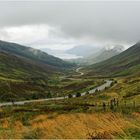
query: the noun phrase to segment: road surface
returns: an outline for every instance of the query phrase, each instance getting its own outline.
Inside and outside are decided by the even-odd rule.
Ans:
[[[85,74],[84,73],[79,71],[81,70],[79,69],[82,69],[82,67],[80,67],[76,69],[76,72],[80,74],[81,76]]]

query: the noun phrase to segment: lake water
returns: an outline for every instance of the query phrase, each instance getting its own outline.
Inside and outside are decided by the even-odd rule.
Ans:
[[[82,58],[82,56],[78,56],[73,54],[63,53],[54,53],[51,55],[53,55],[62,59],[73,59]]]

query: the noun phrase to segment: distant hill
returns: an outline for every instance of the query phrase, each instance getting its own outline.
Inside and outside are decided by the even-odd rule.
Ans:
[[[128,49],[118,55],[115,56],[102,62],[95,64],[92,65],[86,68],[86,71],[87,69],[89,75],[102,76],[123,76],[133,74],[139,72],[140,68],[140,43],[137,43]]]
[[[101,62],[102,61],[106,60],[114,56],[119,54],[120,53],[124,50],[124,47],[120,45],[114,45],[112,46],[105,46],[104,48],[100,49],[97,50],[99,51],[92,51],[90,55],[83,58],[78,59],[71,61],[76,63],[78,64],[85,65],[90,65]]]
[[[95,54],[91,55],[90,56],[86,58],[87,63],[90,64],[94,64],[108,59],[114,56],[119,54],[120,53],[124,50],[124,47],[120,45],[116,45],[111,48],[109,47],[106,47],[102,49]]]
[[[70,59],[70,60],[73,59],[79,58],[79,56],[72,54],[67,53],[67,51],[65,50],[61,50],[51,49],[45,48],[41,48],[41,50],[47,53],[57,57],[61,59],[66,61]]]
[[[67,50],[66,52],[69,54],[73,54],[79,56],[86,57],[92,54],[93,54],[93,51],[95,53],[100,49],[97,47],[86,45],[78,45],[80,46],[76,46],[71,49]]]
[[[61,54],[66,52],[63,50],[56,50],[55,48],[55,50],[47,48],[42,48],[39,50],[43,50],[42,51],[54,56],[57,54]]]

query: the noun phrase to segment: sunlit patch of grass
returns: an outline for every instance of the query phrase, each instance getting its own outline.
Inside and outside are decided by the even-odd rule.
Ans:
[[[1,120],[0,121],[0,139],[12,139],[10,138],[15,139],[23,137],[22,136],[22,134],[25,130],[25,129],[21,122],[19,121],[14,121],[14,122],[10,119],[12,118],[6,118]]]
[[[22,139],[39,139],[42,135],[43,134],[42,129],[37,128],[37,129],[30,130],[24,133],[23,134]]]
[[[99,113],[93,114],[87,114],[79,113],[77,114],[63,114],[56,117],[50,120],[45,115],[44,117],[40,116],[37,117],[31,121],[31,126],[32,124],[33,129],[42,129],[43,132],[47,132],[41,136],[41,138],[89,138],[91,135],[97,137],[102,136],[102,138],[112,138],[117,136],[121,138],[127,137],[127,135],[125,131],[126,127],[128,128],[132,126],[130,122],[126,120],[119,114],[107,113],[103,114]],[[42,120],[43,121],[39,122],[35,120],[41,118]],[[94,133],[95,131],[96,129],[96,134]],[[104,133],[104,137],[103,135]]]

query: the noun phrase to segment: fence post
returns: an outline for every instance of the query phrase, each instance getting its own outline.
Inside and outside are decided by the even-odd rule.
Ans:
[[[103,107],[104,112],[106,109],[106,105],[104,101],[102,105]]]
[[[124,104],[126,108],[126,101],[124,101]]]
[[[117,98],[116,104],[118,108],[119,105],[119,100]]]
[[[133,106],[135,109],[136,106],[135,101],[133,101]]]
[[[113,100],[110,100],[110,109],[113,110],[114,108],[113,104]]]

